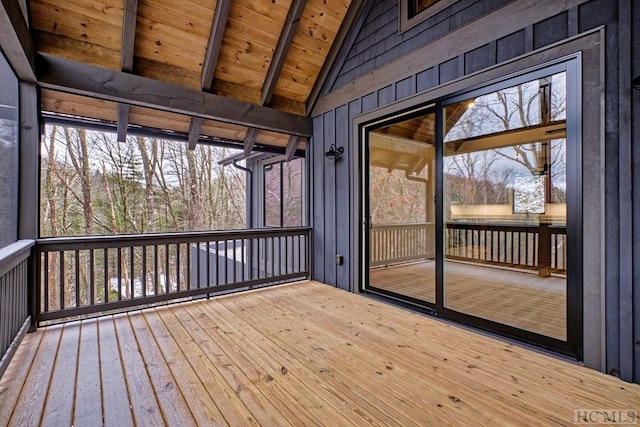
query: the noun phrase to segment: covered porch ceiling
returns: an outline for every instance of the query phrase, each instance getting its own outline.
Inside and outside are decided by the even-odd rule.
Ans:
[[[245,154],[259,147],[275,147],[290,154],[304,147],[312,132],[310,113],[353,26],[366,0],[276,0],[262,1],[240,0],[30,0],[21,2],[4,1],[0,14],[13,28],[0,36],[10,39],[24,57],[20,59],[33,69],[33,76],[41,88],[41,111],[47,120],[87,119],[90,124],[109,125],[117,130],[119,141],[139,129],[163,131],[189,141],[191,149],[200,141],[226,141],[244,146]]]

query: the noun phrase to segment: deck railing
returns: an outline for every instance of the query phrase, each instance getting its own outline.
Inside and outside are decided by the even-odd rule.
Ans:
[[[30,240],[22,240],[0,249],[0,376],[1,376],[22,335],[26,332],[30,324],[28,295],[29,287],[29,258],[34,242]]]
[[[537,270],[542,276],[554,273],[566,274],[566,227],[551,226],[547,224],[534,226],[494,225],[467,223],[447,223],[445,236],[446,258],[451,259],[499,265],[504,266]],[[434,223],[416,223],[399,225],[373,225],[370,232],[370,265],[373,267],[421,260],[435,257],[435,238]]]
[[[493,225],[466,223],[448,223],[445,238],[447,250],[447,258],[536,270],[544,277],[552,272],[559,273],[566,273],[566,227],[552,226],[545,224],[533,226]]]
[[[426,223],[372,225],[370,232],[370,265],[375,267],[385,265],[419,260],[435,257],[434,246],[435,239],[433,222]]]
[[[309,261],[310,227],[293,228],[134,235],[51,238],[38,240],[36,247],[39,293],[37,322],[42,322],[138,307],[173,300],[180,300],[231,291],[309,278]]]

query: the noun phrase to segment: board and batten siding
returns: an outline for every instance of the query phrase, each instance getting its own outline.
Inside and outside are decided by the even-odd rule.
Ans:
[[[604,78],[596,84],[596,90],[604,91],[604,130],[598,130],[604,139],[600,153],[586,153],[583,157],[583,168],[590,166],[600,170],[593,179],[602,179],[602,196],[591,193],[589,170],[583,169],[584,200],[604,200],[603,214],[593,216],[604,231],[605,254],[601,269],[603,279],[589,278],[603,283],[603,297],[605,325],[585,325],[585,363],[628,381],[640,382],[640,182],[640,119],[640,91],[631,89],[631,79],[640,74],[640,32],[633,30],[640,24],[640,0],[566,0],[561,2],[548,0],[476,1],[462,0],[403,34],[398,34],[397,2],[393,0],[373,0],[353,42],[338,57],[336,75],[313,111],[314,136],[311,146],[312,179],[313,278],[347,290],[357,291],[359,277],[357,269],[359,248],[353,228],[361,223],[360,197],[353,184],[359,174],[358,141],[354,141],[352,123],[356,116],[446,85],[458,79],[572,38],[602,26],[604,37],[603,57],[588,59],[604,65]],[[345,148],[345,154],[337,161],[326,159],[324,154],[332,143]],[[589,353],[588,347],[603,347],[600,355]],[[344,265],[336,265],[335,256],[344,254]],[[588,238],[585,242],[585,251],[603,251],[597,247],[587,247]],[[583,123],[583,133],[590,130],[589,123]],[[592,106],[582,106],[586,112]]]

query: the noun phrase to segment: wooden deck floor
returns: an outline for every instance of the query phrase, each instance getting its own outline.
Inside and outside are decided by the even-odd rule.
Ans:
[[[217,298],[50,327],[28,334],[0,383],[0,423],[19,426],[173,425],[292,426],[311,425],[345,426],[508,425],[572,425],[575,409],[601,408],[640,409],[640,385],[625,383],[613,377],[389,305],[314,282],[303,282]]]
[[[559,277],[540,277],[533,272],[528,272],[500,269],[495,267],[448,261],[445,264],[445,306],[456,311],[527,330],[562,340],[566,340],[566,279]],[[373,286],[424,301],[435,303],[435,261],[423,261],[387,267],[370,269],[370,281]]]

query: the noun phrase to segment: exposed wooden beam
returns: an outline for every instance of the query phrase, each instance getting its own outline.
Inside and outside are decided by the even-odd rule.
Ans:
[[[268,70],[263,87],[261,98],[261,103],[264,105],[269,104],[282,69],[285,62],[293,39],[306,4],[308,0],[294,0],[289,10]]]
[[[135,41],[138,0],[125,0],[123,18],[122,44],[121,61],[121,69],[125,72],[131,72],[133,68]],[[129,117],[129,104],[120,103],[118,106],[117,125],[117,142],[126,142]]]
[[[122,37],[122,44],[121,65],[122,71],[129,72],[133,70],[134,53],[137,17],[138,0],[125,0]]]
[[[252,151],[255,144],[257,135],[258,133],[257,129],[253,128],[249,128],[245,136],[244,141],[244,156],[248,156],[251,152]]]
[[[213,21],[208,41],[201,77],[201,81],[202,89],[206,91],[210,91],[212,86],[216,67],[221,47],[225,29],[231,3],[231,0],[218,0],[214,14]]]
[[[231,2],[230,0],[217,0],[212,26],[210,32],[201,74],[201,86],[203,91],[211,91],[216,67],[223,38]],[[194,150],[197,144],[202,124],[202,118],[192,117],[190,121],[188,133],[189,149]]]
[[[183,87],[135,75],[107,69],[46,54],[39,54],[40,72],[39,86],[46,88],[116,102],[124,102],[132,105],[192,116],[287,134],[308,137],[312,136],[312,122],[310,118],[278,110]]]
[[[288,161],[292,160],[302,139],[302,138],[295,136],[290,136],[288,143],[285,150],[285,160]]]
[[[126,142],[127,134],[127,130],[130,106],[125,103],[119,103],[117,113],[117,142]]]
[[[199,137],[200,131],[202,124],[203,120],[197,117],[193,117],[191,120],[189,129],[188,134],[188,150],[195,150]]]
[[[4,54],[19,79],[28,82],[36,82],[35,61],[35,52],[34,43],[22,10],[18,1],[12,0],[2,0],[0,4],[0,48]]]
[[[307,115],[311,114],[316,102],[319,97],[334,63],[344,45],[348,35],[358,16],[364,12],[363,6],[366,0],[353,0],[350,5],[345,16],[323,65],[311,91],[310,95],[307,101],[306,110]]]

